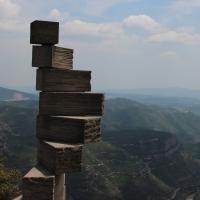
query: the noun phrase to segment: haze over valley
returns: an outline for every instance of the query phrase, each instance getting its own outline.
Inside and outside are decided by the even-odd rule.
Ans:
[[[185,101],[184,97],[167,96],[167,97],[141,94],[146,99],[140,100],[140,95],[133,96],[111,95],[110,94],[105,103],[105,113],[102,124],[102,137],[103,139],[101,143],[88,145],[84,150],[84,156],[83,173],[73,175],[69,176],[71,196],[75,200],[83,199],[89,196],[91,200],[107,199],[116,200],[127,200],[132,199],[145,200],[149,198],[156,200],[159,199],[173,199],[182,200],[187,198],[191,194],[197,194],[200,186],[200,174],[199,157],[200,149],[199,145],[200,137],[200,116],[198,112],[188,111],[189,101]],[[35,163],[36,146],[35,131],[35,120],[37,113],[38,105],[37,96],[31,95],[17,91],[2,89],[0,91],[1,100],[0,103],[0,154],[4,157],[3,164],[9,168],[15,168],[24,173]],[[23,99],[13,99],[16,93],[23,96]],[[199,102],[198,98],[192,98],[191,103]],[[152,101],[157,98],[160,101]],[[170,104],[165,105],[169,100]],[[179,105],[175,106],[177,102]],[[136,97],[137,101],[133,98]]]

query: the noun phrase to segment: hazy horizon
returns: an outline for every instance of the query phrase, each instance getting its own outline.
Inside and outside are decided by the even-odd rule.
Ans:
[[[190,98],[190,94],[192,99],[193,98],[196,97],[200,98],[200,89],[192,89],[188,88],[172,87],[160,88],[156,87],[158,88],[125,88],[121,89],[115,88],[106,88],[108,89],[102,88],[92,88],[92,91],[95,92],[101,92],[109,94],[119,94],[124,95],[128,94],[139,95],[162,96],[171,97],[175,96],[184,97]],[[14,86],[0,85],[0,88],[10,89],[11,90],[15,90],[27,93],[34,94],[41,92],[36,90],[35,86]]]

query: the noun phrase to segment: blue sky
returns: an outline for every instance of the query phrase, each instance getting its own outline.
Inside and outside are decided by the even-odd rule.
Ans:
[[[31,46],[29,43],[29,23],[35,19],[60,21],[60,41],[59,46],[74,48],[75,52],[74,65],[74,69],[92,70],[92,75],[93,89],[121,89],[144,88],[178,87],[196,89],[200,89],[200,81],[199,77],[200,71],[200,0],[108,0],[47,0],[43,1],[39,0],[0,0],[0,85],[12,87],[25,86],[31,86],[35,85],[35,68],[31,68]]]

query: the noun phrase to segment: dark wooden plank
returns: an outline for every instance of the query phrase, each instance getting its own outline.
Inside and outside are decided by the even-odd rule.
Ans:
[[[38,69],[37,71],[36,88],[37,90],[55,92],[82,92],[91,91],[91,86],[90,82],[91,78],[91,72],[89,71],[68,70],[54,69],[48,69],[44,68],[46,69]]]
[[[52,65],[52,47],[50,46],[38,46],[34,45],[33,47],[32,45],[32,66],[39,67],[51,67]]]
[[[103,106],[104,96],[103,94],[95,93],[78,93],[56,92],[41,92],[40,95],[39,112],[41,115],[45,115],[66,116],[101,116],[103,113]]]
[[[86,143],[99,142],[101,137],[101,133],[100,128],[101,117],[82,117],[60,116],[42,116],[40,114],[37,118],[37,136],[39,139],[51,141],[64,143],[71,144],[81,144]]]
[[[30,43],[33,44],[57,44],[59,40],[59,23],[57,22],[46,21],[42,21],[36,20],[37,21],[33,21],[30,26]]]
[[[72,69],[73,67],[73,49],[64,48],[60,47],[47,45],[43,46],[40,46],[34,45],[32,51],[32,66],[34,67],[38,67],[45,68],[43,67],[55,68],[68,69]]]
[[[22,181],[22,188],[23,200],[36,200],[34,199],[41,200],[45,200],[50,199],[48,200],[54,199],[54,194],[55,178],[54,176],[50,174],[46,171],[38,167],[34,167],[25,175]]]
[[[54,174],[59,175],[63,173],[68,173],[77,172],[81,171],[82,159],[82,145],[73,145],[57,143],[44,141],[39,141],[38,144],[38,154],[37,152],[38,163],[50,172]]]

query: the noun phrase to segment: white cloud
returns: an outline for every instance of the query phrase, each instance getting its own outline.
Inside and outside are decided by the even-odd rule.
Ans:
[[[121,25],[120,24],[104,23],[92,23],[79,20],[70,20],[72,21],[67,21],[64,25],[65,29],[65,33],[69,35],[80,35],[96,37],[118,37],[122,36],[124,33],[124,32]]]
[[[61,20],[61,14],[59,10],[57,9],[52,9],[49,14],[49,18],[52,20],[58,21]]]
[[[144,87],[148,85],[152,87],[157,85],[168,86],[174,83],[179,84],[180,79],[184,79],[180,74],[180,68],[176,66],[188,68],[184,74],[191,75],[196,75],[195,66],[198,70],[199,57],[197,52],[199,51],[199,45],[190,47],[184,46],[184,49],[181,44],[194,44],[200,41],[198,32],[191,27],[184,27],[174,28],[178,24],[170,19],[168,13],[161,13],[163,18],[156,18],[146,15],[130,16],[125,19],[122,19],[115,22],[107,20],[116,19],[121,16],[113,16],[113,12],[109,14],[109,18],[105,15],[101,17],[91,17],[83,15],[84,8],[88,8],[87,12],[96,15],[104,13],[105,11],[109,12],[111,7],[118,7],[122,0],[111,1],[99,0],[78,0],[77,2],[72,0],[62,1],[49,1],[45,2],[36,0],[33,4],[26,0],[8,0],[0,1],[0,32],[2,32],[1,43],[6,45],[1,45],[2,59],[1,79],[6,83],[19,84],[33,83],[33,78],[32,67],[26,67],[30,65],[31,53],[30,45],[28,45],[29,31],[29,24],[36,18],[45,20],[48,17],[55,20],[59,19],[61,32],[65,31],[65,35],[61,34],[63,46],[75,49],[75,68],[85,69],[89,65],[88,69],[94,72],[94,86],[108,87]],[[27,27],[26,34],[5,34],[2,30],[9,30],[13,31],[20,30],[23,24]],[[195,80],[192,76],[185,84],[192,82],[198,83],[198,76]],[[9,73],[5,73],[11,69],[17,72],[9,79]],[[64,17],[64,9],[71,13],[68,18]],[[189,18],[187,22],[181,18],[178,22],[182,24],[190,23]],[[115,72],[115,78],[111,80],[109,72]],[[163,23],[159,20],[164,20],[165,17],[170,20]],[[164,24],[172,22],[173,28]],[[152,45],[146,42],[147,41],[154,43],[160,43],[157,45]],[[15,76],[18,72],[22,72],[22,76]],[[10,54],[13,59],[6,59]],[[76,2],[71,7],[70,2]],[[87,5],[81,3],[87,1]],[[21,42],[25,44],[22,47]],[[170,45],[175,43],[179,45]],[[6,4],[2,2],[10,2]],[[134,37],[137,33],[138,37]],[[164,43],[172,43],[167,45]],[[5,46],[7,50],[5,54]],[[20,47],[21,51],[17,51]],[[9,6],[10,4],[15,6]],[[123,0],[125,2],[129,1]]]
[[[5,19],[1,19],[0,22],[0,29],[8,31],[15,31],[19,28],[18,23],[20,23],[16,20]]]
[[[179,28],[173,30],[168,27],[166,27],[157,22],[156,20],[149,16],[145,15],[139,15],[133,16],[133,15],[124,19],[123,22],[126,27],[132,28],[133,32],[139,28],[148,32],[152,35],[147,36],[147,41],[149,42],[162,43],[171,43],[188,44],[192,44],[199,43],[200,41],[200,35],[194,33],[194,29],[191,27],[177,27]]]
[[[172,29],[168,27],[166,27],[157,22],[156,20],[149,16],[145,15],[139,15],[135,16],[130,16],[124,19],[123,21],[124,25],[130,28],[132,28],[133,31],[138,29],[136,28],[138,28],[142,29],[152,34],[147,37],[147,42],[161,43],[168,43],[189,44],[193,44],[200,43],[200,34],[194,33],[194,29],[195,28],[186,26],[184,27],[179,27],[175,29]]]
[[[152,42],[167,43],[172,43],[189,44],[193,44],[200,43],[200,35],[198,34],[191,34],[184,32],[177,32],[175,31],[171,30],[169,31],[153,35],[148,38],[148,41]]]
[[[149,16],[145,15],[141,15],[133,16],[134,15],[130,16],[124,19],[124,23],[127,27],[132,28],[140,28],[150,32],[162,32],[164,29],[161,25],[152,18]]]
[[[76,36],[74,41],[76,41],[77,42],[80,37],[79,43],[84,43],[90,46],[91,45],[95,45],[95,49],[105,52],[105,51],[110,52],[117,50],[119,53],[119,51],[123,51],[133,47],[138,40],[138,38],[132,33],[131,35],[127,33],[126,32],[123,27],[123,24],[119,22],[120,23],[95,23],[87,22],[79,20],[69,20],[64,24],[65,34],[65,35],[72,36]]]
[[[121,40],[125,39],[127,42],[128,38],[131,40],[136,40],[135,31],[139,28],[141,28],[151,33],[159,33],[167,30],[167,29],[163,27],[153,19],[151,17],[144,15],[140,15],[136,16],[130,16],[119,22],[115,23],[93,23],[80,20],[69,20],[64,24],[65,34],[75,36],[100,37],[106,39],[110,39],[111,41],[116,39]],[[127,27],[135,28],[136,29],[131,29],[131,31],[127,31]]]
[[[19,5],[15,3],[10,0],[0,0],[0,17],[3,18],[11,18],[15,17],[19,14],[20,8],[20,6]]]
[[[179,32],[183,32],[187,33],[192,34],[195,32],[195,27],[189,26],[184,26],[180,27],[177,27],[175,30]]]
[[[13,1],[11,0],[0,0],[0,29],[6,31],[23,31],[25,30],[25,26],[24,21],[25,20],[19,19],[19,14],[21,7]]]
[[[200,0],[176,0],[175,3],[174,1],[170,7],[171,9],[175,11],[179,11],[178,15],[179,14],[189,14],[193,11],[192,10],[199,8],[200,8]]]
[[[80,20],[68,20],[64,25],[65,35],[76,36],[82,38],[83,36],[87,38],[87,42],[91,40],[91,39],[95,37],[97,42],[99,42],[97,38],[101,39],[101,42],[110,46],[117,46],[120,40],[121,45],[124,41],[125,46],[128,48],[133,45],[134,42],[138,40],[146,42],[157,43],[172,43],[189,45],[192,44],[200,43],[200,34],[194,33],[193,27],[180,27],[176,29],[171,29],[160,24],[155,20],[149,16],[143,15],[136,16],[130,16],[126,18],[120,22],[116,23],[93,23]],[[147,36],[136,35],[138,28],[147,31]],[[126,28],[129,26],[130,30]]]
[[[135,0],[86,0],[85,3],[85,7],[83,8],[85,12],[86,13],[90,15],[92,15],[96,16],[100,15],[110,8],[114,6],[115,5],[122,3],[127,3],[137,1]]]
[[[166,59],[171,58],[176,58],[177,57],[177,53],[174,51],[166,51],[162,53],[159,55],[163,58],[168,58]]]

